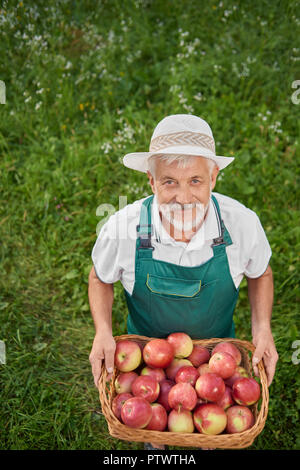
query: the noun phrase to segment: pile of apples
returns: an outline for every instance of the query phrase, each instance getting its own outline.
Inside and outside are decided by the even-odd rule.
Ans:
[[[185,433],[199,432],[210,435],[216,435],[224,432],[228,434],[242,432],[252,427],[255,420],[250,407],[260,399],[260,386],[256,380],[248,375],[247,371],[241,365],[241,352],[234,344],[228,341],[219,342],[211,351],[204,347],[193,343],[191,337],[184,332],[171,333],[166,339],[151,339],[144,346],[135,341],[127,339],[120,340],[116,345],[115,358],[115,365],[119,372],[114,381],[116,395],[112,402],[112,411],[121,422],[130,427],[151,430]]]

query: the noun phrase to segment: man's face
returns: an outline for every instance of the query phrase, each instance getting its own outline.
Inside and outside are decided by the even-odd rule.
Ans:
[[[210,174],[207,158],[199,157],[193,159],[191,164],[186,169],[178,168],[176,161],[168,165],[164,161],[158,160],[156,163],[156,174],[154,178],[148,170],[147,172],[152,190],[156,195],[163,222],[169,224],[171,234],[177,232],[174,238],[181,239],[186,237],[189,238],[196,232],[203,222],[209,203],[211,192],[215,186],[217,175],[219,170],[216,166]]]

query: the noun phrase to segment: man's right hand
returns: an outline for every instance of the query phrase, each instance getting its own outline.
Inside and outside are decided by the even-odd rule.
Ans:
[[[95,386],[98,388],[98,383],[100,378],[102,366],[102,362],[104,359],[106,369],[108,373],[107,380],[111,379],[114,367],[114,357],[116,346],[115,340],[111,334],[105,333],[96,333],[94,339],[92,348],[89,357],[90,364],[91,363]]]

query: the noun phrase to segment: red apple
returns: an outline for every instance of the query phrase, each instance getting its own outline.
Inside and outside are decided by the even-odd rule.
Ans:
[[[178,370],[183,366],[192,366],[192,363],[187,359],[181,358],[183,359],[175,358],[174,358],[170,365],[166,368],[166,375],[168,379],[173,380],[175,381],[175,377]]]
[[[163,431],[166,429],[168,420],[168,415],[165,409],[161,404],[157,403],[153,403],[151,404],[152,410],[152,417],[149,423],[146,427],[146,429],[151,430]]]
[[[229,408],[231,406],[235,404],[235,403],[232,396],[232,391],[230,387],[226,385],[225,386],[225,391],[222,397],[217,401],[216,400],[216,404],[225,410]]]
[[[171,388],[175,385],[174,381],[167,379],[165,379],[160,382],[160,393],[157,399],[157,403],[159,403],[164,406],[164,407],[168,413],[171,409],[171,408],[168,401],[168,395]]]
[[[152,408],[149,402],[145,399],[141,397],[132,397],[125,401],[122,407],[121,412],[121,418],[124,424],[130,427],[135,428],[145,428],[149,423],[151,419],[152,415]]]
[[[254,416],[251,410],[247,406],[234,405],[229,408],[226,412],[227,416],[227,420],[226,433],[237,433],[242,432],[250,428],[254,425],[254,420],[255,422]]]
[[[195,386],[196,381],[200,375],[198,371],[195,367],[191,366],[182,366],[177,372],[175,376],[175,382],[177,383],[184,382],[189,383],[193,386]]]
[[[168,401],[171,408],[178,410],[185,409],[190,411],[195,408],[197,401],[197,395],[195,390],[193,386],[188,383],[183,382],[174,385],[170,390],[168,396]]]
[[[116,417],[120,420],[121,420],[121,409],[126,400],[133,397],[134,396],[130,393],[126,393],[128,392],[124,393],[121,393],[115,396],[113,400],[112,401],[112,410]]]
[[[236,365],[240,365],[241,361],[242,358],[241,353],[237,347],[232,343],[230,342],[225,341],[217,344],[213,349],[211,353],[211,355],[215,354],[217,352],[225,352],[232,355],[236,361]]]
[[[200,405],[196,410],[193,415],[194,424],[197,430],[202,433],[210,435],[216,435],[221,433],[226,427],[227,421],[227,417],[225,411],[219,406],[213,403]]]
[[[177,358],[185,358],[189,356],[192,352],[193,350],[193,342],[190,336],[183,332],[177,332],[175,333],[171,333],[167,338],[168,343],[173,346],[174,352],[174,356]]]
[[[215,402],[221,398],[225,392],[225,384],[222,378],[218,375],[214,373],[205,373],[198,378],[195,385],[195,389],[199,397],[206,400],[211,402]]]
[[[209,373],[212,371],[209,369],[209,365],[208,363],[204,363],[200,365],[197,369],[199,373],[199,375],[203,375],[205,373]]]
[[[116,344],[115,357],[115,364],[118,369],[122,372],[127,372],[132,371],[140,365],[142,356],[140,347],[136,342],[129,340],[121,340]]]
[[[194,430],[194,424],[193,419],[192,412],[188,410],[182,409],[179,411],[172,409],[168,416],[168,429],[170,432],[187,433],[192,433]]]
[[[171,363],[174,357],[174,353],[173,348],[166,339],[155,338],[157,339],[150,340],[145,346],[143,350],[143,357],[146,364],[151,367],[164,368],[168,367]]]
[[[164,378],[165,380],[166,376],[164,369],[160,368],[153,368],[149,366],[146,366],[141,370],[140,375],[150,376],[154,378],[159,384]]]
[[[233,397],[236,403],[242,405],[249,406],[257,402],[260,397],[260,387],[254,378],[249,378],[245,377],[236,380],[233,385],[232,389]]]
[[[138,376],[138,375],[135,371],[132,371],[128,372],[124,372],[118,375],[115,380],[115,389],[117,394],[129,392],[130,393],[131,391],[131,387],[132,383]]]
[[[132,383],[131,391],[134,396],[139,396],[144,398],[151,403],[155,401],[159,395],[160,387],[157,381],[153,377],[147,376],[138,376]]]
[[[186,359],[190,360],[194,367],[198,367],[202,364],[204,363],[208,363],[208,362],[210,358],[210,353],[208,349],[200,345],[195,344],[193,347],[192,353]]]
[[[225,352],[215,352],[211,357],[209,361],[209,367],[211,371],[219,375],[224,379],[231,377],[234,373],[236,368],[236,363],[234,357],[229,354]]]
[[[249,375],[244,367],[240,366],[237,366],[235,371],[233,375],[225,380],[225,384],[231,387],[232,387],[235,381],[240,378],[245,377],[249,377]]]

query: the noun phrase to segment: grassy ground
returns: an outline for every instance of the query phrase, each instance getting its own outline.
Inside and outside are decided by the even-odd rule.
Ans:
[[[299,78],[299,1],[174,1],[168,0],[146,1],[13,1],[4,0],[0,9],[0,79],[6,84],[6,105],[0,104],[0,226],[1,246],[0,309],[1,339],[6,344],[6,364],[0,365],[0,449],[141,449],[143,444],[127,443],[111,438],[101,411],[88,360],[94,334],[87,294],[91,250],[96,239],[96,228],[101,219],[95,212],[99,204],[106,203],[119,210],[119,196],[126,196],[128,204],[152,192],[145,175],[124,168],[119,162],[126,152],[147,149],[155,124],[167,114],[190,113],[204,117],[213,128],[218,153],[236,156],[235,163],[222,173],[215,190],[237,199],[257,212],[265,229],[273,251],[271,264],[275,281],[273,332],[280,357],[276,375],[270,390],[269,416],[264,430],[250,449],[300,449],[299,426],[300,392],[298,353],[291,345],[299,338],[299,268],[297,264],[299,248],[299,106],[293,82]],[[237,337],[250,339],[250,313],[244,281],[236,313]],[[126,333],[126,308],[121,283],[116,283],[113,312],[115,334]]]

